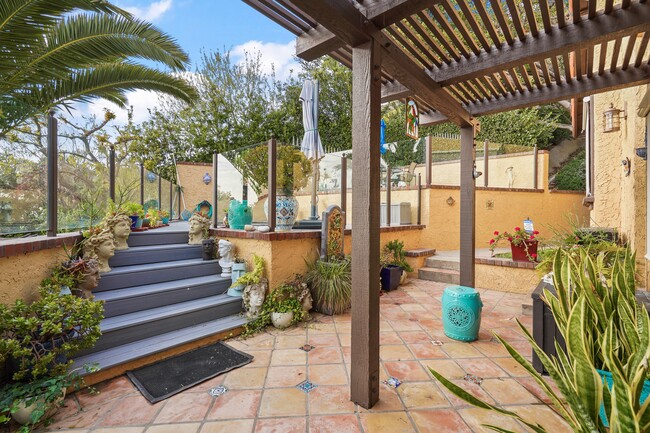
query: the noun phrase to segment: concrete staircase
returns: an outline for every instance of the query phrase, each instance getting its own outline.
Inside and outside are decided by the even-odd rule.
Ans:
[[[425,261],[425,266],[418,270],[418,278],[425,280],[451,284],[460,284],[460,263],[458,258],[452,257],[445,257],[433,256],[427,258]]]
[[[221,268],[216,260],[202,261],[201,246],[188,245],[188,231],[174,230],[170,228],[132,233],[128,241],[130,249],[116,252],[109,262],[112,270],[102,276],[98,287],[94,290],[95,298],[105,302],[105,317],[101,324],[102,335],[94,347],[78,355],[74,362],[79,367],[87,363],[97,363],[103,369],[111,368],[185,345],[194,341],[237,328],[246,322],[240,315],[242,299],[227,296],[226,292],[231,283],[230,279],[221,277]]]

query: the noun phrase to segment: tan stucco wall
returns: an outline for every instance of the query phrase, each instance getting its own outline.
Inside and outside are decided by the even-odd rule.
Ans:
[[[63,248],[53,248],[20,255],[5,257],[0,258],[0,303],[7,304],[13,303],[15,300],[20,299],[27,301],[33,301],[38,294],[38,286],[43,279],[50,276],[53,268],[59,263],[65,260],[66,256]]]
[[[194,211],[197,205],[202,201],[206,200],[214,206],[213,199],[214,178],[207,186],[203,181],[203,177],[207,171],[212,177],[212,164],[202,163],[189,163],[179,162],[177,165],[179,182],[183,188],[184,206],[187,210]],[[228,200],[220,200],[218,204],[219,221],[223,218],[223,210],[228,207]]]
[[[526,294],[531,293],[539,282],[539,277],[534,269],[518,268],[480,264],[476,264],[475,269],[476,287],[485,288],[493,290]]]

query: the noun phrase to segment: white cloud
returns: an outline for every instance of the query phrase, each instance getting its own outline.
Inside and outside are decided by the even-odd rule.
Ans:
[[[275,69],[276,78],[280,80],[284,80],[290,76],[292,69],[295,73],[299,68],[299,63],[294,59],[295,49],[295,41],[284,44],[251,40],[235,47],[231,50],[231,54],[235,62],[240,63],[244,61],[246,53],[253,55],[261,54],[262,70],[266,73],[270,73]]]
[[[144,7],[134,6],[120,6],[138,18],[147,21],[155,21],[162,17],[163,15],[171,9],[173,0],[158,0],[160,1],[155,1]]]

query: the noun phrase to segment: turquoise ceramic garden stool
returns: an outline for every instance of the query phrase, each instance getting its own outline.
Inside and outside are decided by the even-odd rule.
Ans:
[[[478,339],[481,318],[482,302],[479,294],[474,288],[462,286],[450,286],[444,289],[442,300],[443,324],[445,335],[453,339],[463,341],[473,341]]]

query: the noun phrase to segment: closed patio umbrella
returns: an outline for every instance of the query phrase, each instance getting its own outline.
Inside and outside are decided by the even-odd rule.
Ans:
[[[305,130],[301,145],[301,151],[312,161],[313,167],[313,185],[311,201],[311,213],[310,220],[318,220],[317,211],[316,192],[318,177],[318,162],[324,155],[324,151],[318,131],[318,81],[305,80],[300,97],[302,103],[303,113],[303,126]]]

